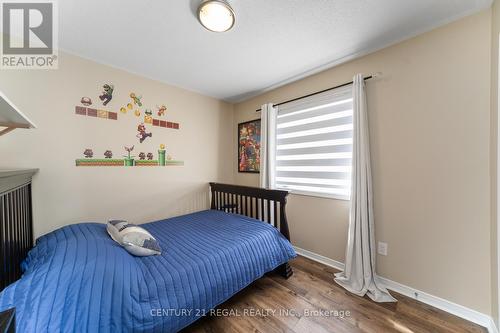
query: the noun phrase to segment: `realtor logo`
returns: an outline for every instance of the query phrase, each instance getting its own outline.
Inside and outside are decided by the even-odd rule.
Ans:
[[[57,24],[57,17],[56,4],[52,1],[41,1],[37,2],[33,1],[28,3],[20,2],[1,2],[2,16],[2,48],[0,68],[5,69],[57,69],[57,32],[56,28]]]

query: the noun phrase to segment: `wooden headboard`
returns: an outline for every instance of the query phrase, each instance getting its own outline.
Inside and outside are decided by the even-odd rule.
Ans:
[[[20,265],[33,245],[33,233],[31,187],[31,181],[32,175],[38,170],[34,169],[27,169],[23,170],[0,170],[0,279],[0,291],[4,289],[6,286],[20,278],[22,274]]]
[[[268,223],[276,227],[286,239],[290,241],[290,236],[286,212],[286,207],[288,191],[265,189],[261,188],[217,183],[210,183],[211,193],[211,209],[219,210],[251,217]],[[287,262],[276,270],[286,278],[290,277],[293,273],[291,268]]]

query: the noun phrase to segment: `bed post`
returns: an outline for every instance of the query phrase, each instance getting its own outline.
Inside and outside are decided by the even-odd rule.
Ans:
[[[210,209],[214,210],[216,209],[215,198],[215,189],[213,185],[212,187],[212,183],[210,183],[211,193],[211,204]]]
[[[280,232],[284,235],[286,239],[290,241],[290,237],[286,212],[287,196],[284,196],[284,197],[281,203],[280,216]]]
[[[288,193],[286,194],[281,202],[280,213],[280,231],[287,240],[290,241],[290,237],[286,212],[287,197]],[[286,279],[287,279],[293,275],[293,271],[291,267],[288,262],[287,263],[280,265],[276,270],[277,274],[278,273]]]

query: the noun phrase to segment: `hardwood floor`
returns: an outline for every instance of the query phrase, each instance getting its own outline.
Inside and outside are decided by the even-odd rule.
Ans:
[[[399,302],[382,304],[373,302],[366,297],[362,298],[348,293],[333,281],[334,269],[303,257],[299,257],[291,262],[295,274],[288,281],[273,273],[260,279],[217,308],[216,314],[203,318],[182,331],[199,333],[206,332],[260,332],[267,333],[282,332],[311,333],[334,332],[400,332],[404,333],[419,332],[488,332],[484,328],[442,311],[399,294],[390,292]]]

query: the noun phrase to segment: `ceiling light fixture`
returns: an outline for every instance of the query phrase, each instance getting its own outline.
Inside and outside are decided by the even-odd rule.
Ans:
[[[198,18],[201,24],[207,29],[214,32],[224,32],[230,30],[233,26],[235,22],[235,15],[233,10],[229,4],[224,0],[205,0],[198,6]]]

